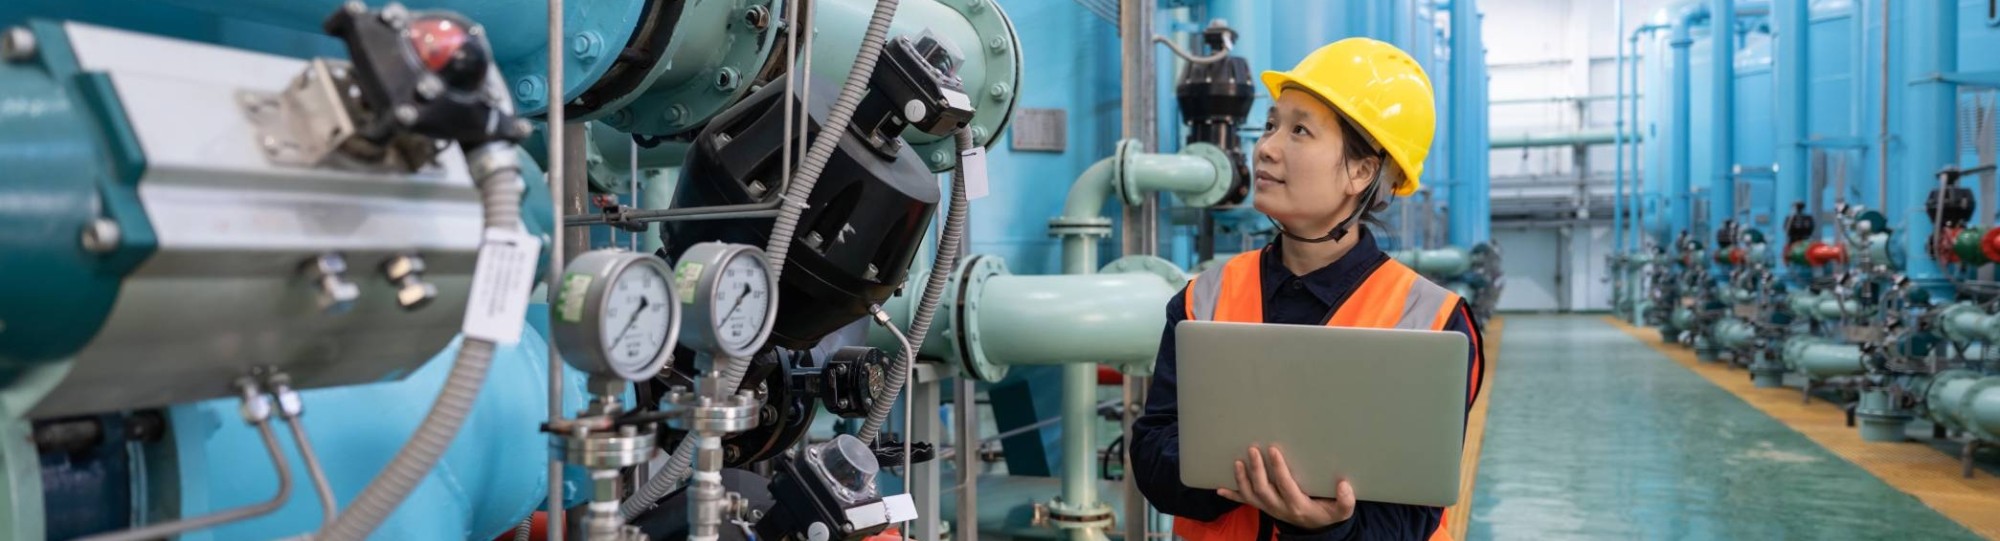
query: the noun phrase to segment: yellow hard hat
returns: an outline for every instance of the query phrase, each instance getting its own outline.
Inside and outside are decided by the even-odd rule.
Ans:
[[[1403,179],[1395,188],[1395,195],[1408,196],[1419,188],[1422,169],[1434,136],[1436,117],[1433,89],[1429,78],[1414,58],[1395,46],[1370,38],[1347,38],[1321,47],[1310,54],[1289,72],[1264,71],[1260,77],[1274,100],[1286,86],[1296,86],[1308,90],[1337,109],[1374,140],[1403,172]]]

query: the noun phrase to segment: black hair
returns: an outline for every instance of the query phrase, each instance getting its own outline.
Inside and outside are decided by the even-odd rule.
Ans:
[[[1362,195],[1365,199],[1357,203],[1362,206],[1363,215],[1362,220],[1379,227],[1387,226],[1378,214],[1386,210],[1393,196],[1393,187],[1389,188],[1390,194],[1379,193],[1385,188],[1378,185],[1391,168],[1386,151],[1378,149],[1353,121],[1337,108],[1328,107],[1333,110],[1343,137],[1342,162],[1343,166],[1352,166],[1351,160],[1371,157],[1377,159],[1376,179],[1371,181],[1371,185]]]

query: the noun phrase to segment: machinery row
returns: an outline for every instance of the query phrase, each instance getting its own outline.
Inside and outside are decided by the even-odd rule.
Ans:
[[[0,5],[0,355],[0,539],[865,539],[893,528],[912,539],[1149,537],[1166,527],[1118,477],[1117,427],[1137,415],[1164,321],[1164,306],[1198,264],[1262,246],[1273,233],[1249,208],[1249,154],[1263,108],[1251,70],[1292,64],[1315,46],[1349,35],[1373,35],[1417,52],[1448,101],[1438,144],[1425,191],[1380,232],[1398,259],[1460,292],[1484,318],[1500,292],[1499,251],[1486,240],[1484,66],[1474,2],[1407,1],[1288,9],[1246,0],[1043,3],[978,0],[476,1],[111,0]],[[1080,73],[1112,39],[1121,39],[1117,109],[1028,64],[1026,48]],[[1009,8],[1075,20],[1030,29]],[[1118,369],[1124,388],[1107,404],[1100,365]],[[1066,141],[1122,125],[1115,144]]]
[[[1996,63],[1982,52],[2000,44],[2000,23],[1983,2],[1776,1],[1766,2],[1689,2],[1629,34],[1630,54],[1642,58],[1619,75],[1649,100],[1621,100],[1621,126],[1629,118],[1646,137],[1617,149],[1641,171],[1632,189],[1621,188],[1620,253],[1613,257],[1617,312],[1634,323],[1657,327],[1665,340],[1692,347],[1701,359],[1743,367],[1758,387],[1797,386],[1806,401],[1818,397],[1842,404],[1866,441],[1895,442],[1926,438],[1957,443],[1966,476],[1974,475],[1974,453],[2000,439],[2000,286],[1993,269],[2000,258],[2000,230],[1994,229],[1995,200]],[[1927,423],[1929,434],[1908,433]]]

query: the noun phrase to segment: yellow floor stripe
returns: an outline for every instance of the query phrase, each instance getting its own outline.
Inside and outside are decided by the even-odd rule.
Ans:
[[[1462,455],[1459,503],[1446,510],[1446,522],[1453,540],[1464,540],[1471,512],[1474,485],[1483,441],[1484,427],[1490,400],[1492,376],[1500,348],[1503,321],[1496,317],[1489,321],[1482,334],[1486,341],[1482,344],[1485,361],[1483,376],[1484,381],[1467,420],[1464,451]]]
[[[1605,320],[1655,349],[1661,353],[1851,463],[1858,465],[1890,486],[1915,497],[1938,512],[1989,540],[2000,538],[2000,478],[1980,472],[1973,480],[1960,477],[1961,466],[1957,458],[1920,443],[1879,443],[1863,441],[1856,429],[1845,426],[1845,413],[1840,407],[1818,400],[1804,405],[1796,388],[1755,388],[1743,371],[1715,363],[1700,363],[1692,350],[1664,344],[1655,330],[1636,328],[1608,315]]]

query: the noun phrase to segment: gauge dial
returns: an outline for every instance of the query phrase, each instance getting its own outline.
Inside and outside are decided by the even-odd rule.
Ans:
[[[578,256],[566,269],[554,307],[554,336],[566,363],[584,372],[636,381],[652,378],[665,365],[679,336],[681,311],[670,270],[663,261],[650,255],[613,250],[598,250]]]
[[[691,316],[685,323],[689,346],[732,357],[747,357],[755,354],[766,342],[775,317],[775,286],[761,250],[749,246],[718,243],[703,243],[690,247],[682,256],[676,270],[676,279],[681,285],[682,301],[690,304]]]
[[[617,276],[603,304],[602,321],[606,323],[600,327],[600,346],[608,353],[609,361],[617,371],[635,373],[643,371],[664,350],[671,328],[670,310],[674,308],[668,278],[662,269],[651,265],[635,267]]]

